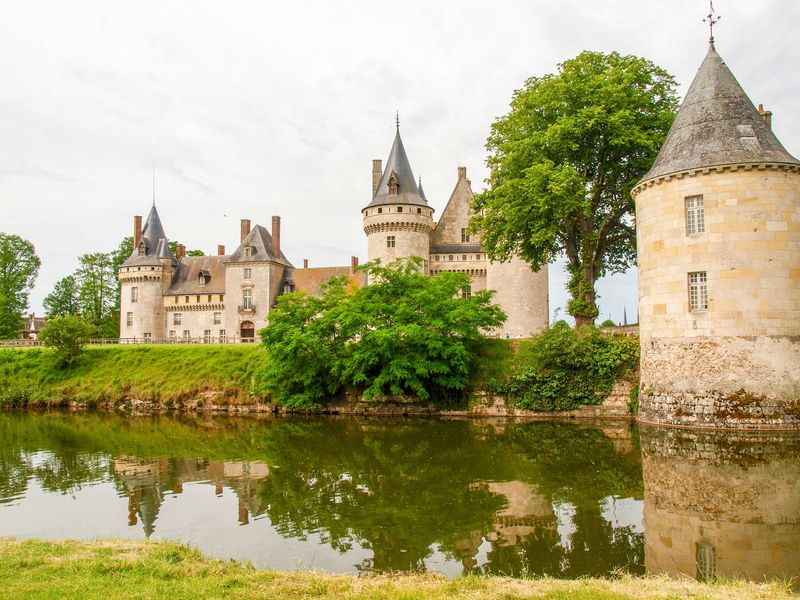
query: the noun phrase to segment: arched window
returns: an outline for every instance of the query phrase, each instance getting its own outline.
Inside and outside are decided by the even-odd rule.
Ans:
[[[141,256],[145,255],[145,250],[146,250],[144,241],[141,241],[138,246],[138,254]]]
[[[389,190],[389,195],[399,195],[399,181],[397,176],[395,172],[393,171],[390,176],[388,184]]]

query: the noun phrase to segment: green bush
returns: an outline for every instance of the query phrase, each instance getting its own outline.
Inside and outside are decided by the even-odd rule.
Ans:
[[[70,366],[78,360],[86,344],[96,331],[94,326],[75,316],[69,315],[49,318],[39,337],[44,341],[45,346],[54,348],[57,363],[61,366]]]
[[[576,330],[564,322],[559,322],[527,343],[520,351],[510,376],[505,380],[494,384],[495,391],[507,395],[516,407],[539,411],[558,411],[571,410],[581,406],[601,403],[609,393],[615,381],[634,372],[639,364],[639,344],[637,338],[609,335],[596,328],[588,326]]]

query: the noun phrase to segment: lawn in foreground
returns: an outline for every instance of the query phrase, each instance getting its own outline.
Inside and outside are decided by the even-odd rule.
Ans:
[[[623,576],[617,579],[585,579],[574,581],[547,579],[528,580],[473,576],[452,580],[436,575],[399,574],[361,577],[304,571],[282,572],[256,569],[248,563],[216,560],[204,557],[197,551],[175,543],[102,540],[90,542],[68,541],[53,542],[0,538],[0,598],[38,598],[125,599],[282,598],[404,598],[527,598],[603,600],[637,598],[779,599],[795,597],[783,583],[760,584],[730,581],[705,584],[686,579],[638,578]]]

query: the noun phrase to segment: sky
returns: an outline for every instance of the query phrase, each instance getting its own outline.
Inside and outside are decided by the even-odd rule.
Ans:
[[[33,243],[43,263],[30,301],[31,309],[42,314],[42,301],[57,280],[75,271],[80,254],[113,249],[132,229],[133,215],[147,215],[153,196],[153,164],[156,172],[156,203],[168,237],[212,254],[221,243],[231,252],[238,243],[240,218],[270,227],[272,214],[282,216],[282,248],[296,266],[306,257],[312,266],[347,265],[352,254],[367,259],[360,211],[371,199],[371,159],[387,159],[399,110],[401,132],[415,175],[421,176],[429,202],[440,213],[455,185],[458,166],[465,166],[476,192],[485,186],[486,139],[494,119],[507,113],[511,95],[531,76],[556,72],[558,63],[586,50],[642,55],[676,76],[682,98],[705,54],[709,30],[702,20],[710,8],[705,0],[560,0],[294,1],[86,1],[0,0],[0,231],[19,235]],[[800,122],[797,117],[800,3],[789,0],[717,0],[716,47],[753,101],[773,111],[773,129],[789,152],[800,155]],[[601,318],[636,320],[636,274],[634,270],[598,282]],[[562,261],[550,266],[550,312],[563,318],[567,296]]]

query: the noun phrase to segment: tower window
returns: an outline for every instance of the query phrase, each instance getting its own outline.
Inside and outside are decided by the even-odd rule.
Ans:
[[[462,255],[462,261],[466,261],[467,259],[467,255]]]
[[[126,325],[129,327],[133,325],[133,313],[131,312],[127,312],[126,317]]]
[[[395,236],[387,236],[387,248],[394,248],[395,246]]]
[[[454,260],[454,256],[452,255],[448,255],[448,261],[452,262]]]
[[[707,276],[707,272],[691,272],[688,274],[689,292],[689,303],[690,311],[704,311],[708,309],[708,299]]]
[[[131,290],[130,303],[134,303],[138,302],[138,287],[132,287]]]
[[[395,172],[392,172],[390,176],[388,184],[389,190],[389,195],[399,195],[399,181],[397,176]]]
[[[464,243],[469,243],[470,241],[470,237],[467,233],[466,228],[461,228],[461,242]]]
[[[695,235],[705,232],[704,213],[704,200],[702,195],[690,196],[685,198],[686,208],[686,227],[687,235]]]
[[[182,314],[180,313],[173,313],[173,324],[176,325],[181,325],[182,319]]]
[[[398,205],[397,210],[398,213],[402,213],[403,211],[403,207]]]
[[[213,324],[221,324],[221,313],[219,312],[214,312],[213,315]]]
[[[438,262],[440,261],[440,255],[435,255],[435,261]]]
[[[144,241],[143,241],[139,243],[138,248],[138,254],[141,256],[145,255],[145,250],[146,250]]]
[[[377,214],[382,214],[383,210],[382,207],[379,207],[377,211],[379,213]]]
[[[422,213],[422,209],[421,208],[417,208],[417,214],[421,214]]]

